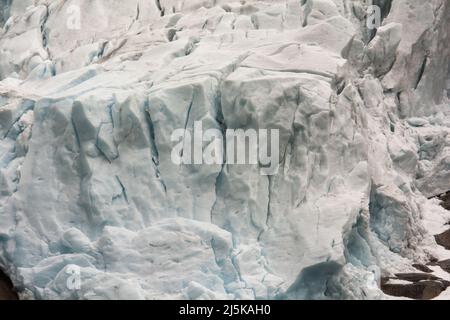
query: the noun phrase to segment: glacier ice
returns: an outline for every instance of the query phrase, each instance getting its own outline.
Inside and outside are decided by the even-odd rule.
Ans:
[[[430,198],[450,190],[450,3],[446,0],[361,1],[357,0],[251,0],[247,1],[115,0],[0,0],[0,268],[9,275],[22,299],[387,299],[372,276],[374,272],[383,275],[415,270],[411,265],[448,257],[432,236],[445,231],[450,214]],[[261,176],[258,165],[175,165],[171,160],[171,134],[180,127],[191,131],[196,120],[209,130],[276,128],[280,133],[280,171],[274,176]],[[382,7],[382,25],[376,30],[367,29],[366,14],[370,3]],[[81,286],[74,291],[67,286],[71,266],[79,267]]]

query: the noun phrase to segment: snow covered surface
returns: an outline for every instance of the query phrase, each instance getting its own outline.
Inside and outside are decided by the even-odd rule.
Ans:
[[[373,1],[383,7],[384,21],[376,33],[367,29],[365,15],[370,1],[346,0],[268,0],[264,1],[142,0],[0,0],[0,121],[0,267],[10,275],[22,298],[55,299],[387,299],[372,279],[374,271],[383,275],[414,270],[412,263],[426,263],[431,256],[445,259],[447,252],[436,244],[432,235],[447,230],[450,213],[428,198],[450,189],[450,2],[446,0],[413,0]],[[178,128],[192,129],[194,121],[202,121],[204,128],[274,128],[280,130],[280,171],[276,176],[260,176],[257,165],[176,165],[171,162],[171,133]],[[80,266],[81,288],[72,291],[67,285],[71,265]],[[79,29],[70,24],[78,6],[80,14]]]

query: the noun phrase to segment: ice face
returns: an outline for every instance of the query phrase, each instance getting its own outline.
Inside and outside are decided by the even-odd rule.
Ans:
[[[440,255],[432,236],[441,231],[450,214],[428,197],[450,190],[450,105],[446,95],[450,49],[450,3],[444,0],[428,1],[411,0],[381,1],[382,26],[368,30],[365,15],[369,7],[364,1],[324,0],[290,1],[199,1],[87,0],[23,1],[0,1],[0,25],[4,24],[0,40],[0,266],[11,277],[22,298],[57,299],[270,299],[385,298],[372,275],[409,270],[414,262],[425,262],[430,255]],[[176,164],[171,160],[174,130],[192,130],[199,121],[207,129],[224,132],[228,129],[277,129],[279,133],[279,169],[276,175],[260,175],[260,164],[247,165],[223,164],[208,165]]]

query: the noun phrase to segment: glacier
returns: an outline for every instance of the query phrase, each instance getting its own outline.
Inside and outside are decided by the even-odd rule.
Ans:
[[[21,299],[393,299],[380,289],[380,280],[400,272],[418,272],[414,265],[450,258],[449,252],[437,244],[434,236],[449,229],[450,214],[434,197],[450,190],[450,2],[446,0],[189,0],[0,0],[0,267],[11,279]],[[275,176],[260,175],[258,165],[175,165],[171,160],[171,133],[178,128],[192,130],[195,121],[215,130],[272,128],[280,130],[280,170]],[[367,26],[367,11],[372,4],[381,8],[381,25],[374,30]],[[71,266],[79,267],[80,288],[68,288]]]

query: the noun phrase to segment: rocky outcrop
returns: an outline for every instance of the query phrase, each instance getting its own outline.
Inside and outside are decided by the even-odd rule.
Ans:
[[[431,281],[427,280],[425,281],[415,282],[408,284],[398,284],[382,283],[382,288],[385,293],[395,297],[405,297],[418,300],[429,300],[434,298],[440,295],[450,284],[450,283],[446,282],[438,281]]]
[[[11,281],[7,275],[4,272],[0,271],[0,300],[17,300],[18,298],[17,294],[14,289]]]

